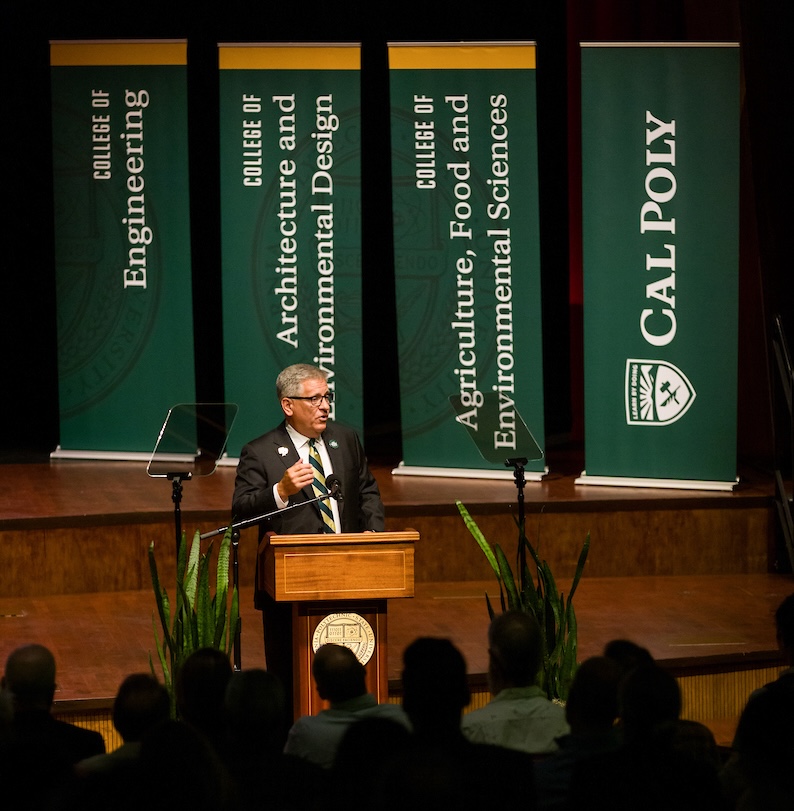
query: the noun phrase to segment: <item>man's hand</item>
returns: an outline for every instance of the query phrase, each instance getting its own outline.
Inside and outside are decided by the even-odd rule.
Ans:
[[[277,488],[279,496],[284,502],[288,501],[290,496],[295,494],[305,487],[311,485],[314,478],[314,469],[310,464],[298,461],[285,471],[284,475],[280,481]]]

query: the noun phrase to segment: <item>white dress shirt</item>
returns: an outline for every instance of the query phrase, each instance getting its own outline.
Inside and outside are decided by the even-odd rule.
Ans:
[[[303,463],[309,463],[309,438],[304,436],[287,423],[286,429]],[[319,452],[326,478],[333,472],[333,467],[326,447],[322,437],[315,440],[315,445]],[[328,499],[333,513],[336,531],[340,532],[341,523],[337,499]],[[276,505],[282,509],[288,506],[288,502],[283,501],[279,495],[276,482],[273,487],[273,492]]]

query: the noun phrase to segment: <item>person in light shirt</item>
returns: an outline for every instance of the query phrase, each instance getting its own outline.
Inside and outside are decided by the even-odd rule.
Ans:
[[[472,742],[493,744],[537,755],[545,755],[558,750],[556,739],[570,732],[563,707],[550,701],[536,682],[541,665],[542,645],[539,627],[534,617],[524,612],[510,611],[494,617],[488,631],[489,653],[489,685],[493,697],[487,705],[464,715],[462,725],[463,734]]]

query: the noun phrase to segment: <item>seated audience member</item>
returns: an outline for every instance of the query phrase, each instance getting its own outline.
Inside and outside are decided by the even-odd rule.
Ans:
[[[538,799],[538,808],[546,810],[566,808],[571,777],[576,763],[596,753],[612,751],[618,747],[620,739],[615,726],[618,714],[618,688],[622,673],[619,665],[614,660],[604,657],[593,657],[584,661],[576,671],[565,707],[566,718],[570,726],[570,733],[558,739],[559,751],[535,763],[535,777]]]
[[[488,744],[473,743],[465,738],[460,727],[463,711],[470,699],[465,660],[458,649],[447,639],[425,637],[415,640],[404,650],[402,675],[403,705],[413,728],[413,743],[407,753],[391,762],[384,782],[389,789],[382,798],[382,808],[386,811],[401,809],[450,808],[463,811],[480,811],[484,808],[503,807],[530,809],[536,808],[531,756],[526,753]]]
[[[645,648],[629,640],[623,639],[613,639],[606,644],[603,655],[617,663],[625,675],[639,665],[647,665],[654,664],[654,659],[650,652]]]
[[[718,769],[722,762],[720,752],[713,734],[709,728],[700,722],[678,718],[673,726],[672,744],[683,753],[702,760]],[[637,667],[656,664],[654,658],[647,649],[631,641],[624,639],[616,639],[607,643],[604,650],[604,656],[613,660],[620,666],[625,676]]]
[[[364,718],[379,717],[388,718],[408,726],[408,719],[400,706],[391,704],[378,704],[374,696],[366,690],[366,670],[358,660],[352,650],[340,645],[325,644],[316,652],[312,665],[312,672],[320,697],[329,702],[329,708],[321,711],[318,715],[299,718],[290,729],[284,752],[301,757],[328,769],[332,766],[338,745],[350,725]]]
[[[16,649],[9,655],[0,687],[10,695],[13,713],[8,735],[7,751],[3,764],[5,775],[3,782],[5,795],[24,799],[26,808],[36,809],[46,807],[72,784],[74,765],[79,761],[106,751],[101,734],[55,719],[51,713],[56,685],[56,664],[52,653],[43,645],[31,644]]]
[[[346,811],[350,805],[349,785],[351,776],[355,776],[356,795],[369,799],[370,807],[380,809],[387,794],[393,790],[391,775],[395,764],[410,751],[413,736],[406,726],[390,719],[373,717],[359,720],[348,728],[339,744],[330,774],[330,801],[324,805],[324,809]]]
[[[297,757],[284,754],[286,707],[283,687],[276,676],[262,669],[250,669],[234,673],[227,686],[224,702],[228,733],[225,754],[226,766],[235,787],[238,811],[253,811],[257,809],[275,809],[279,811],[313,811],[326,806],[321,804],[327,797],[327,772],[319,766]]]
[[[140,782],[120,806],[106,806],[131,811],[174,811],[179,808],[194,811],[240,811],[231,780],[217,752],[203,733],[195,727],[181,720],[169,719],[145,733],[142,738],[139,759]]]
[[[728,808],[720,788],[717,769],[701,757],[693,757],[676,747],[675,741],[681,704],[680,690],[673,676],[658,666],[645,664],[633,668],[621,681],[618,700],[622,738],[621,745],[613,751],[595,754],[576,763],[572,776],[569,797],[569,808],[588,808],[607,807],[616,811],[641,808],[647,811],[724,811]]]
[[[0,690],[0,755],[1,757],[10,739],[13,719],[13,708],[11,695],[7,691]]]
[[[488,704],[465,715],[462,722],[463,733],[470,741],[494,744],[536,755],[544,755],[557,750],[556,739],[570,732],[563,707],[550,701],[537,683],[542,658],[542,640],[539,627],[534,617],[524,612],[510,611],[493,618],[488,631],[489,685],[493,697]]]
[[[112,752],[95,756],[79,762],[76,767],[77,776],[86,777],[113,773],[118,770],[126,770],[137,761],[142,736],[156,725],[168,719],[170,715],[170,701],[167,689],[154,676],[144,673],[128,675],[121,683],[113,704],[112,721],[123,742],[121,746]]]
[[[178,714],[181,719],[203,734],[216,751],[221,752],[224,742],[226,730],[224,711],[224,696],[227,685],[232,676],[233,670],[228,656],[217,648],[205,647],[195,651],[186,658],[176,675],[175,684],[175,695]]]
[[[794,593],[782,601],[775,614],[777,640],[788,667],[782,671],[777,679],[752,693],[740,717],[730,756],[721,772],[721,781],[726,795],[739,811],[775,811],[794,808],[794,688]]]
[[[120,747],[111,752],[94,756],[81,761],[74,767],[77,778],[74,796],[71,800],[71,807],[83,811],[107,808],[110,797],[115,808],[135,808],[133,799],[140,778],[139,763],[141,739],[147,732],[168,720],[170,716],[170,699],[166,687],[150,674],[138,673],[127,677],[122,681],[114,701],[112,713],[113,724],[124,742]]]

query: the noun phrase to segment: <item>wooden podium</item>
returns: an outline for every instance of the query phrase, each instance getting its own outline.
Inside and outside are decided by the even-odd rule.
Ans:
[[[387,650],[387,599],[414,597],[414,545],[420,536],[414,529],[399,532],[355,533],[328,535],[271,535],[261,541],[257,557],[257,589],[278,604],[291,603],[293,700],[295,717],[319,712],[324,705],[316,691],[311,673],[314,650],[322,644],[333,642],[351,647],[366,667],[368,689],[383,703],[388,697]],[[267,667],[289,673],[284,662],[272,662],[271,655],[290,655],[266,650]]]

